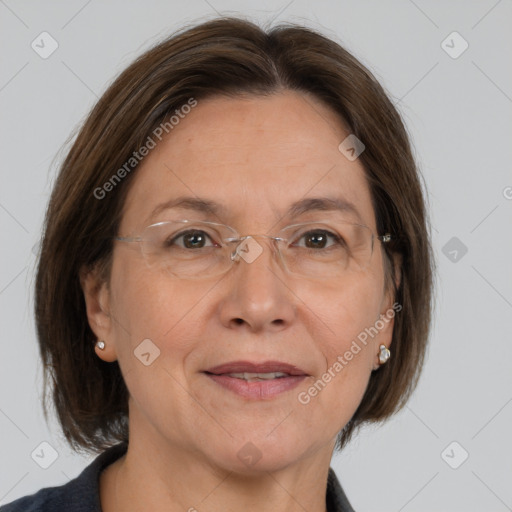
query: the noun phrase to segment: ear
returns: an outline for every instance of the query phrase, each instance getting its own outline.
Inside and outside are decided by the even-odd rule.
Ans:
[[[396,314],[400,312],[403,306],[396,301],[395,293],[395,289],[391,284],[385,291],[383,299],[379,319],[381,322],[375,325],[383,326],[375,338],[374,350],[376,355],[374,358],[374,370],[379,367],[379,346],[382,344],[392,351],[390,347],[394,328],[394,319]],[[399,288],[401,282],[402,254],[394,253],[388,271],[391,271],[391,265],[393,265],[394,275],[394,285]]]
[[[98,268],[91,269],[85,268],[80,269],[80,281],[84,296],[88,321],[91,328],[97,338],[105,342],[105,348],[102,350],[95,346],[95,350],[98,357],[107,362],[112,362],[117,360],[117,355],[113,335],[113,327],[112,318],[110,312],[110,293],[108,283],[105,279],[100,277],[100,272]]]

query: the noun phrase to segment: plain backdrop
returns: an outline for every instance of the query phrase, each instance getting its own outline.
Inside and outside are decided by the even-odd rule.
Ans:
[[[186,23],[204,21],[220,14],[242,15],[260,23],[289,21],[310,26],[341,43],[373,71],[389,93],[407,124],[427,187],[438,270],[437,307],[427,362],[417,391],[403,411],[386,424],[366,429],[331,463],[356,511],[512,511],[512,328],[512,170],[512,67],[512,4],[511,0],[435,1],[417,0],[355,1],[258,0],[120,1],[81,0],[44,2],[0,0],[0,55],[1,160],[0,217],[1,234],[0,299],[1,331],[0,390],[0,504],[47,486],[63,484],[78,474],[93,459],[70,451],[55,423],[44,423],[40,403],[42,377],[32,315],[35,257],[44,211],[62,154],[60,148],[115,76],[142,52]],[[54,448],[56,460],[45,470],[32,454],[41,452],[41,442]],[[44,36],[46,52],[59,45],[49,57],[32,48]]]

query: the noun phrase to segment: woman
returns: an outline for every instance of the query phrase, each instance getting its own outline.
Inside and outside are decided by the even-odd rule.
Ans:
[[[41,353],[60,423],[71,446],[101,453],[81,475],[64,486],[45,489],[0,508],[4,511],[80,511],[268,510],[353,511],[329,463],[334,450],[341,450],[360,425],[384,420],[402,407],[417,383],[424,357],[430,326],[433,265],[423,192],[402,119],[370,72],[338,44],[308,29],[286,25],[265,32],[248,21],[222,17],[182,31],[142,55],[116,79],[91,112],[64,161],[48,207],[36,283],[36,319]]]

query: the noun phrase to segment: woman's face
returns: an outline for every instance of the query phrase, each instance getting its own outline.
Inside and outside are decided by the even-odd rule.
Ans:
[[[376,241],[367,269],[354,268],[341,277],[323,278],[292,275],[284,269],[266,241],[256,238],[263,251],[252,263],[240,258],[224,276],[180,278],[146,265],[138,243],[115,242],[110,286],[101,286],[96,295],[86,292],[89,320],[98,338],[106,341],[106,350],[96,352],[105,360],[118,360],[130,394],[130,435],[157,446],[181,451],[212,465],[236,471],[273,470],[322,453],[329,461],[337,434],[351,418],[363,396],[373,367],[377,365],[379,343],[390,344],[393,320],[363,343],[357,337],[390,310],[393,300],[385,295],[381,242]],[[147,225],[171,219],[207,220],[232,226],[240,235],[274,233],[288,224],[344,218],[362,222],[376,232],[370,194],[360,161],[347,159],[337,147],[348,135],[333,112],[310,96],[288,91],[268,97],[216,98],[200,101],[143,160],[129,189],[119,232],[121,236],[138,236]],[[218,382],[234,382],[234,377],[213,378],[204,371],[237,360],[256,363],[275,361],[295,366],[307,376],[286,380],[295,386],[277,393],[273,384],[250,383],[237,379],[235,384],[256,390],[252,396],[240,394]],[[310,198],[338,199],[352,203],[358,212],[309,209],[299,215],[290,216],[291,205]],[[199,210],[189,203],[152,213],[159,205],[184,197],[218,204],[215,214]],[[265,386],[274,391],[262,397],[258,394]],[[324,376],[324,384],[309,389]]]

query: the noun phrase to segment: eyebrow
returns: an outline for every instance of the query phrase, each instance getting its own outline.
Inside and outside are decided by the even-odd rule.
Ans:
[[[358,210],[354,204],[347,200],[339,197],[314,197],[312,198],[305,198],[293,203],[287,212],[289,216],[294,217],[299,216],[310,211],[333,211],[352,214],[362,223],[362,218]]]
[[[223,206],[213,201],[195,197],[181,196],[157,205],[148,218],[151,219],[160,213],[165,210],[176,208],[186,209],[216,216],[225,210]]]
[[[354,204],[341,197],[313,197],[309,198],[304,198],[293,203],[285,214],[292,218],[299,216],[312,211],[330,211],[348,213],[356,217],[357,220],[363,223],[362,218],[358,210]],[[209,215],[218,216],[226,213],[226,208],[222,205],[212,200],[202,198],[187,196],[181,196],[157,205],[148,218],[148,220],[153,218],[161,212],[169,209],[178,208],[199,212]]]

